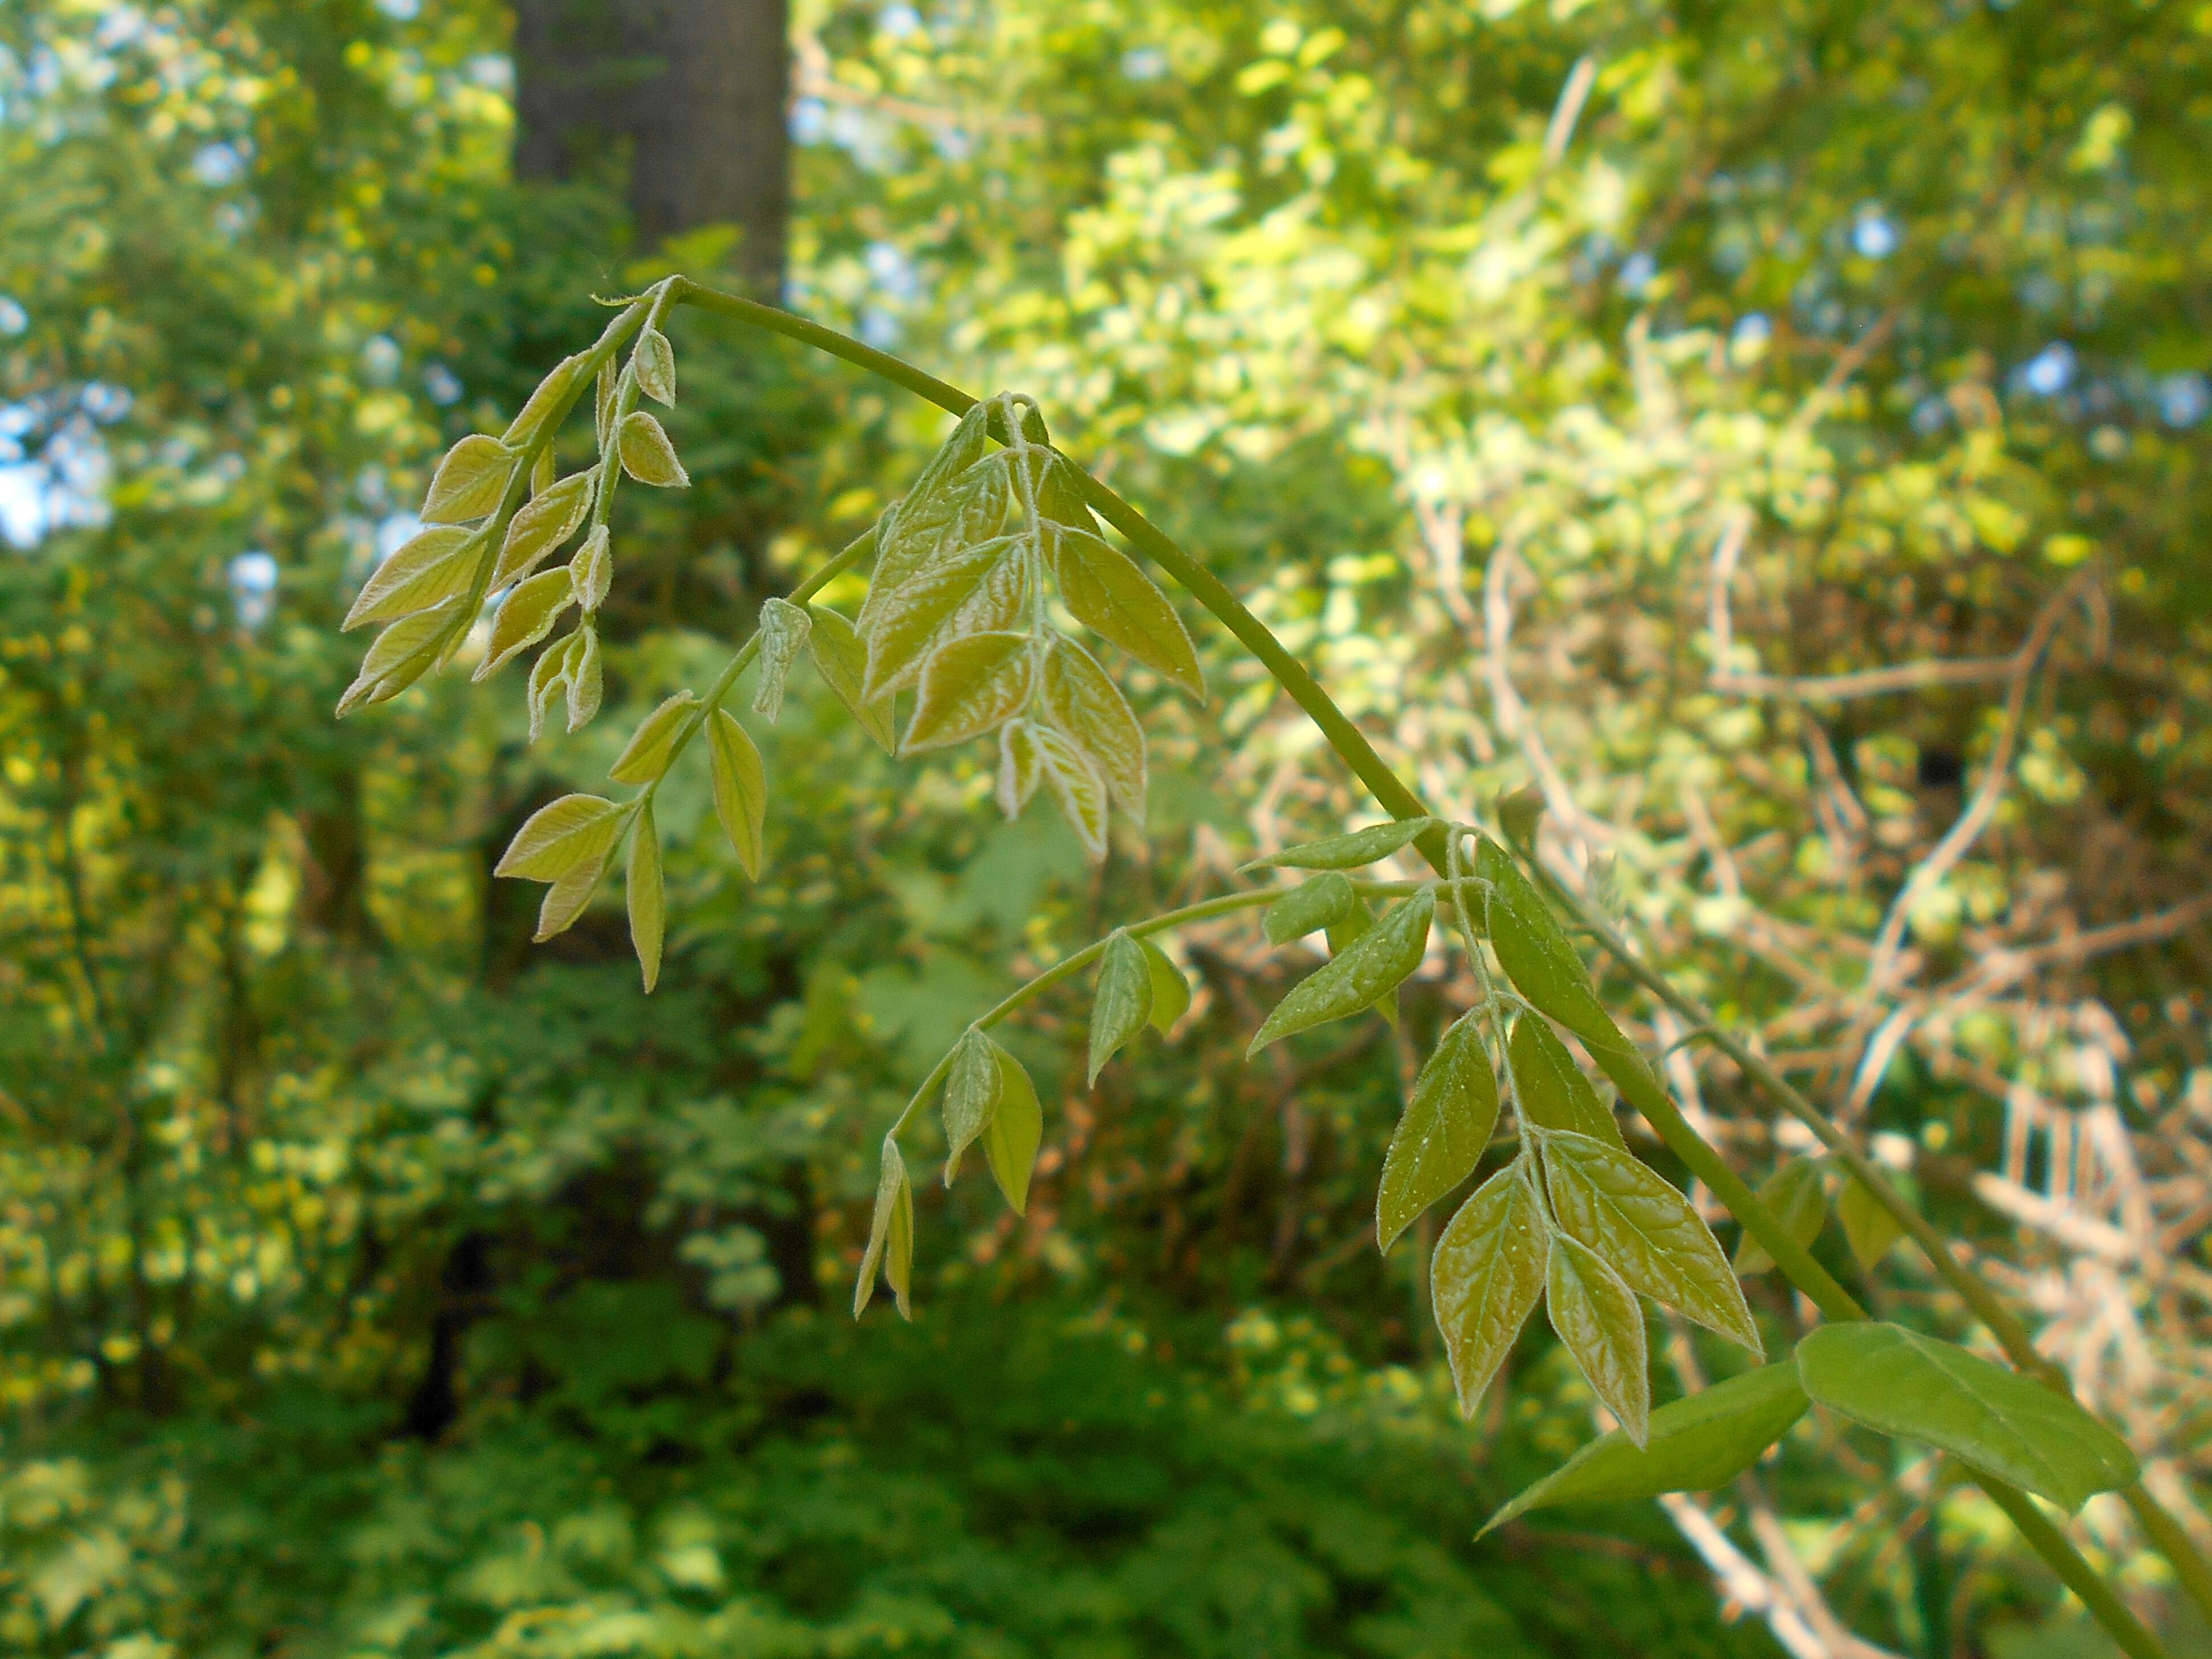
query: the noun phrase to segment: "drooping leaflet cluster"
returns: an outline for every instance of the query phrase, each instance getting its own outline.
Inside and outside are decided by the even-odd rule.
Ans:
[[[1043,1105],[1020,1062],[989,1033],[1036,996],[1097,966],[1089,1036],[1089,1080],[1150,1024],[1168,1034],[1192,994],[1157,936],[1198,921],[1265,906],[1264,933],[1277,945],[1324,933],[1331,955],[1264,1018],[1251,1048],[1373,1010],[1395,1019],[1397,991],[1434,948],[1462,950],[1479,994],[1421,1066],[1379,1176],[1376,1223],[1382,1249],[1470,1180],[1509,1110],[1513,1156],[1460,1203],[1437,1237],[1428,1279],[1462,1411],[1473,1414],[1537,1304],[1617,1427],[1504,1509],[1492,1525],[1539,1504],[1724,1485],[1765,1454],[1814,1402],[1863,1426],[1942,1449],[1962,1462],[2130,1654],[2160,1648],[2020,1488],[2069,1509],[2117,1487],[2145,1515],[2129,1446],[2061,1390],[1950,1343],[1872,1321],[1808,1250],[1823,1226],[1829,1184],[1852,1252],[1869,1263],[1909,1229],[1948,1278],[1965,1271],[1862,1157],[1785,1164],[1754,1194],[1685,1123],[1654,1069],[1605,1008],[1583,957],[1530,875],[1533,811],[1505,802],[1501,834],[1427,815],[1384,769],[1389,823],[1289,848],[1261,865],[1302,873],[1297,884],[1243,890],[1126,927],[1056,964],[975,1020],[884,1134],[876,1205],[854,1296],[857,1316],[883,1279],[909,1311],[915,1226],[912,1182],[899,1137],[933,1100],[941,1108],[948,1185],[975,1144],[1009,1205],[1021,1212],[1043,1132]],[[1048,793],[1094,860],[1105,857],[1113,811],[1142,830],[1148,772],[1143,726],[1097,652],[1059,626],[1051,597],[1085,632],[1198,700],[1205,695],[1196,653],[1176,610],[1131,553],[1105,538],[1092,507],[1149,532],[1152,552],[1262,659],[1371,785],[1380,763],[1275,641],[1207,574],[1054,447],[1035,402],[1012,393],[977,401],[820,326],[672,277],[625,307],[593,348],[556,365],[503,434],[465,437],[438,468],[422,514],[426,528],[374,574],[346,622],[383,624],[338,712],[391,698],[453,656],[495,595],[477,679],[541,644],[526,683],[532,740],[556,705],[574,732],[597,714],[602,693],[597,615],[614,578],[609,511],[622,477],[665,489],[690,482],[665,429],[637,400],[676,401],[676,356],[661,325],[677,303],[700,303],[821,346],[952,408],[960,421],[902,501],[787,598],[766,600],[757,628],[711,686],[672,696],[643,720],[610,771],[629,799],[573,793],[538,811],[514,836],[497,873],[547,883],[537,937],[557,934],[580,915],[626,836],[629,926],[648,990],[657,979],[665,926],[654,792],[702,731],[718,817],[749,876],[759,872],[768,793],[761,755],[723,702],[757,659],[753,710],[773,722],[802,653],[872,739],[902,755],[996,737],[997,801],[1011,817]],[[1745,1224],[1739,1268],[1781,1267],[1829,1318],[1788,1356],[1654,1409],[1644,1298],[1764,1358],[1763,1339],[1726,1255],[1684,1193],[1637,1158],[1584,1067],[1585,1057]],[[551,438],[588,386],[594,399],[594,465],[556,478]],[[866,598],[854,617],[810,602],[831,578],[873,557]],[[1435,872],[1414,882],[1358,874],[1410,848]],[[573,605],[574,628],[546,642]]]

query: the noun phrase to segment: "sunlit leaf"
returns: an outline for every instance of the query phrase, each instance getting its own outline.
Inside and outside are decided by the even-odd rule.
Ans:
[[[1757,1189],[1757,1197],[1778,1218],[1785,1235],[1800,1246],[1809,1246],[1820,1232],[1826,1207],[1820,1166],[1815,1160],[1791,1159],[1778,1166]],[[1733,1261],[1738,1274],[1764,1272],[1776,1265],[1772,1258],[1747,1230],[1739,1241]]]
[[[621,830],[622,809],[613,801],[587,794],[574,793],[561,798],[534,812],[516,833],[495,868],[494,875],[550,882],[611,850]]]
[[[942,1111],[948,1147],[943,1177],[947,1187],[952,1183],[963,1152],[983,1133],[1001,1098],[1003,1076],[995,1054],[996,1046],[981,1030],[970,1027],[954,1050],[943,1094]]]
[[[337,714],[342,718],[357,706],[390,700],[428,672],[458,620],[458,601],[450,599],[439,605],[395,622],[377,636],[365,653],[361,668],[337,704]]]
[[[1542,1158],[1553,1214],[1564,1232],[1591,1249],[1632,1288],[1759,1354],[1763,1347],[1739,1285],[1713,1236],[1681,1193],[1620,1147],[1585,1135],[1548,1132],[1542,1136]]]
[[[1489,1179],[1460,1207],[1439,1238],[1431,1265],[1431,1298],[1463,1415],[1471,1418],[1545,1289],[1550,1243],[1528,1164],[1523,1158]]]
[[[716,708],[708,718],[712,787],[717,815],[747,876],[757,879],[763,860],[767,793],[764,769],[757,747],[738,721],[725,709]]]
[[[1434,909],[1433,892],[1425,890],[1402,901],[1380,920],[1372,931],[1292,989],[1268,1015],[1248,1048],[1248,1056],[1282,1037],[1360,1012],[1395,988],[1419,966],[1425,947]]]
[[[1388,1150],[1378,1188],[1376,1219],[1378,1247],[1385,1251],[1419,1215],[1472,1176],[1494,1130],[1500,1109],[1496,1081],[1481,1037],[1478,1013],[1469,1012],[1448,1027],[1418,1076]]]
[[[529,573],[580,527],[590,508],[591,492],[595,474],[588,471],[564,477],[520,509],[510,522],[490,582],[493,591],[507,586]]]
[[[1191,988],[1178,967],[1150,938],[1139,939],[1151,975],[1152,994],[1149,1021],[1162,1036],[1167,1036],[1191,1006]]]
[[[1621,1502],[1680,1491],[1711,1491],[1723,1486],[1748,1468],[1803,1415],[1808,1406],[1794,1361],[1786,1360],[1729,1379],[1651,1413],[1647,1442],[1640,1449],[1617,1430],[1587,1445],[1565,1465],[1522,1492],[1485,1523],[1485,1533],[1534,1509],[1572,1502]]]
[[[1079,530],[1060,529],[1047,536],[1054,577],[1067,609],[1080,623],[1197,698],[1204,699],[1204,681],[1190,637],[1164,592],[1127,556],[1098,536]]]
[[[457,441],[442,459],[428,489],[419,518],[427,525],[459,525],[482,518],[498,508],[516,465],[516,456],[500,440],[477,434]]]
[[[548,647],[533,665],[528,683],[527,704],[530,720],[529,741],[535,744],[542,733],[544,717],[555,701],[566,694],[568,668],[579,642],[573,633]]]
[[[986,632],[953,640],[936,650],[922,670],[914,712],[900,742],[901,753],[915,753],[962,742],[991,732],[1028,704],[1036,682],[1036,656],[1027,635],[1010,632]]]
[[[654,416],[645,410],[634,410],[622,419],[617,446],[623,470],[640,483],[653,487],[674,488],[689,486],[690,480],[664,428]]]
[[[1142,728],[1121,693],[1088,653],[1067,640],[1054,640],[1045,657],[1040,686],[1042,703],[1049,723],[1083,749],[1131,818],[1141,827],[1145,817],[1148,776],[1146,747]]]
[[[819,673],[864,732],[888,753],[896,751],[894,702],[889,696],[865,702],[861,695],[866,669],[866,652],[850,622],[837,611],[821,607],[808,607],[811,626],[808,640],[809,652]]]
[[[854,1316],[857,1319],[872,1299],[879,1271],[890,1285],[902,1317],[910,1317],[909,1298],[913,1229],[912,1192],[904,1162],[895,1141],[887,1139],[884,1143],[878,1185],[867,1243],[855,1286]]]
[[[579,627],[574,635],[575,642],[567,670],[567,729],[573,733],[588,724],[597,715],[604,696],[603,666],[597,630],[587,623]]]
[[[419,532],[393,552],[368,577],[342,624],[347,630],[374,622],[383,622],[428,609],[467,591],[475,575],[483,544],[478,532],[452,526],[432,526]]]
[[[1358,905],[1358,896],[1347,877],[1334,872],[1323,873],[1301,884],[1270,906],[1263,916],[1263,933],[1270,943],[1280,946],[1343,921]]]
[[[971,514],[967,525],[973,531],[975,501],[951,488],[954,480],[968,474],[969,489],[982,485],[981,475],[969,472],[988,450],[988,406],[980,403],[971,408],[925,466],[906,496],[885,511],[879,520],[877,556],[867,598],[861,611],[860,631],[864,636],[871,630],[877,608],[921,562],[934,552],[963,513]],[[1003,520],[1007,499],[1002,469],[996,486],[999,519]],[[997,529],[994,520],[978,534],[987,537]]]
[[[501,435],[501,441],[512,450],[524,450],[537,439],[540,431],[558,408],[565,404],[584,365],[585,354],[576,354],[562,360],[544,378]]]
[[[1339,871],[1363,867],[1391,855],[1438,824],[1440,820],[1427,817],[1396,821],[1302,843],[1242,866],[1246,870],[1275,867]]]
[[[471,678],[481,682],[516,655],[546,638],[561,616],[574,601],[573,584],[566,568],[556,568],[528,578],[508,591],[494,617],[485,655]]]
[[[1625,1140],[1613,1113],[1604,1104],[1563,1042],[1538,1016],[1524,1014],[1516,1020],[1508,1042],[1508,1061],[1514,1079],[1516,1103],[1523,1121],[1536,1127],[1578,1133],[1625,1148]]]
[[[678,737],[701,699],[694,693],[685,689],[669,696],[641,720],[609,771],[612,781],[641,785],[656,781],[665,772]]]
[[[633,832],[626,878],[626,894],[630,934],[641,971],[644,988],[649,994],[655,987],[659,971],[665,930],[665,899],[661,851],[651,804],[648,800],[641,810]]]
[[[860,636],[868,653],[862,692],[869,701],[905,687],[919,676],[927,658],[945,643],[980,633],[1007,630],[1024,618],[1029,595],[1030,558],[1019,538],[1006,537],[957,544],[921,567],[871,613],[864,608]]]
[[[1119,929],[1109,939],[1104,951],[1090,1018],[1086,1081],[1094,1085],[1098,1074],[1115,1053],[1139,1032],[1149,1020],[1152,1005],[1152,969],[1137,940]]]
[[[994,1041],[990,1044],[1000,1077],[999,1101],[989,1116],[981,1136],[987,1161],[996,1183],[1016,1214],[1025,1214],[1026,1197],[1042,1137],[1042,1109],[1035,1087],[1018,1059]]]
[[[1030,724],[1018,718],[1008,721],[1000,728],[1000,750],[994,795],[1003,813],[1009,820],[1018,817],[1042,781],[1042,759]]]
[[[1796,1358],[1801,1382],[1811,1400],[1868,1428],[1933,1445],[1984,1471],[2075,1511],[2096,1492],[2127,1486],[2141,1473],[2134,1454],[2120,1437],[2064,1394],[1946,1342],[1891,1324],[1853,1322],[1820,1326],[1800,1342]]]
[[[1642,1310],[1634,1294],[1606,1262],[1572,1237],[1562,1235],[1553,1237],[1547,1279],[1547,1312],[1551,1324],[1600,1401],[1615,1416],[1631,1443],[1641,1448],[1646,1443],[1650,1411],[1647,1334]]]

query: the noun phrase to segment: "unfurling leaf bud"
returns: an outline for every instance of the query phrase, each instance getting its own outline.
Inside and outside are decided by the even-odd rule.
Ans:
[[[648,327],[641,334],[631,360],[637,386],[643,394],[672,408],[676,400],[676,370],[673,349],[666,337],[655,328]]]
[[[641,483],[665,488],[688,486],[690,480],[664,428],[653,415],[642,410],[632,412],[623,420],[619,432],[618,447],[623,469]]]
[[[567,697],[568,730],[574,733],[593,720],[601,704],[604,689],[599,641],[595,629],[587,624],[579,628],[575,636],[579,640],[569,670]]]
[[[779,597],[765,600],[759,617],[761,672],[751,704],[753,711],[773,724],[778,720],[789,672],[800,651],[807,645],[812,627],[809,611]]]

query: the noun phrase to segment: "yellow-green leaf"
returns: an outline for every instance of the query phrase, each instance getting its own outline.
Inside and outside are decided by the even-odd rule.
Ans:
[[[1034,1085],[1017,1059],[994,1041],[990,1044],[1000,1074],[999,1099],[985,1127],[982,1138],[987,1161],[996,1183],[1016,1214],[1025,1214],[1026,1196],[1042,1139],[1042,1109]]]
[[[661,851],[650,801],[643,807],[633,833],[626,878],[626,895],[631,938],[641,966],[644,988],[648,994],[654,989],[659,971],[665,931],[665,899]]]
[[[1535,1128],[1567,1131],[1589,1136],[1625,1148],[1625,1140],[1613,1113],[1605,1106],[1567,1048],[1539,1016],[1523,1014],[1516,1021],[1508,1042],[1508,1060],[1515,1085],[1516,1103],[1523,1121]]]
[[[1965,1349],[1891,1324],[1855,1322],[1817,1328],[1796,1350],[1800,1380],[1811,1400],[1868,1428],[1935,1446],[1989,1474],[2076,1511],[2091,1495],[2130,1484],[2140,1474],[2136,1460],[2125,1442],[2070,1398],[2034,1380],[1983,1359]]]
[[[927,659],[944,644],[968,635],[1011,629],[1024,617],[1029,596],[1030,559],[1019,538],[1004,537],[978,542],[957,544],[922,565],[872,610],[864,607],[860,635],[868,653],[862,694],[869,702],[905,687],[920,675]]]
[[[758,750],[739,722],[725,709],[716,708],[708,719],[712,786],[717,815],[748,878],[757,878],[762,864],[767,796],[764,769]]]
[[[370,623],[387,621],[428,609],[467,591],[476,573],[481,532],[453,526],[433,526],[419,532],[392,554],[370,574],[344,619],[342,629],[349,630]]]
[[[603,525],[592,530],[572,559],[568,568],[578,603],[586,612],[596,612],[603,604],[611,588],[612,572],[610,536]]]
[[[1562,1468],[1532,1486],[1491,1517],[1482,1530],[1486,1533],[1535,1508],[1572,1502],[1621,1502],[1680,1491],[1711,1491],[1725,1486],[1747,1469],[1804,1414],[1808,1403],[1792,1360],[1744,1373],[1659,1408],[1650,1415],[1648,1442],[1639,1449],[1617,1430],[1587,1445]]]
[[[758,630],[762,643],[759,656],[760,670],[751,705],[753,711],[773,725],[778,722],[788,676],[800,650],[805,647],[811,631],[811,617],[806,610],[776,596],[764,600],[759,614]]]
[[[481,434],[462,438],[444,456],[428,489],[420,517],[426,525],[456,525],[479,519],[498,508],[516,465],[516,457],[501,441]]]
[[[995,795],[1003,813],[1010,820],[1018,817],[1042,781],[1042,758],[1031,728],[1027,721],[1016,718],[1000,727],[1000,750]]]
[[[1069,611],[1085,625],[1200,700],[1204,698],[1203,678],[1189,635],[1164,592],[1126,555],[1097,535],[1078,529],[1055,528],[1047,534],[1055,580]]]
[[[1632,1289],[1674,1309],[1690,1319],[1760,1355],[1764,1349],[1739,1285],[1712,1235],[1680,1192],[1621,1148],[1589,1136],[1552,1131],[1542,1139],[1542,1159],[1554,1217],[1562,1231],[1597,1254]]]
[[[573,637],[575,641],[567,669],[567,728],[571,733],[579,731],[595,717],[602,703],[604,690],[602,659],[596,629],[587,623],[580,626]]]
[[[688,689],[672,694],[643,719],[611,769],[610,776],[613,781],[635,785],[655,781],[665,773],[677,740],[692,710],[698,707],[701,699]]]
[[[574,587],[566,568],[557,568],[530,577],[508,591],[495,616],[485,656],[471,677],[474,681],[484,680],[518,653],[545,639],[563,611],[574,602]]]
[[[1189,985],[1173,961],[1148,938],[1139,940],[1152,976],[1152,996],[1149,1022],[1164,1037],[1191,1006],[1192,995]]]
[[[861,696],[866,671],[866,650],[850,622],[839,612],[819,607],[810,607],[809,652],[820,675],[866,734],[887,752],[896,752],[894,702],[888,695],[869,702]]]
[[[1433,915],[1433,892],[1425,890],[1403,901],[1380,920],[1370,932],[1291,990],[1269,1014],[1248,1048],[1248,1056],[1282,1037],[1358,1012],[1389,993],[1418,968],[1424,954]]]
[[[568,683],[568,667],[578,643],[577,636],[572,633],[546,648],[533,665],[528,683],[527,704],[530,720],[530,742],[534,744],[541,735],[544,714],[556,698],[564,694]]]
[[[1463,1415],[1471,1418],[1545,1289],[1550,1241],[1525,1158],[1488,1180],[1460,1207],[1439,1238],[1431,1265],[1431,1298]]]
[[[1820,1165],[1811,1159],[1786,1160],[1757,1189],[1757,1197],[1776,1215],[1787,1236],[1799,1246],[1809,1246],[1820,1232],[1826,1207]],[[1733,1261],[1738,1274],[1766,1272],[1775,1265],[1772,1258],[1747,1230],[1741,1237]]]
[[[342,696],[336,712],[341,718],[360,705],[386,701],[398,695],[429,670],[459,619],[457,600],[451,599],[392,623],[370,644],[356,677]]]
[[[1087,1081],[1093,1086],[1101,1070],[1117,1051],[1145,1027],[1151,1015],[1153,996],[1152,969],[1137,940],[1119,929],[1109,939],[1104,951],[1089,1024]]]
[[[853,1316],[857,1319],[872,1299],[879,1271],[890,1283],[902,1317],[910,1317],[909,1297],[913,1227],[912,1192],[904,1162],[895,1141],[888,1139],[884,1142],[878,1185],[868,1239],[855,1288]]]
[[[989,537],[1003,520],[1010,495],[1003,463],[978,468],[988,447],[986,405],[974,405],[929,460],[906,495],[886,510],[878,520],[878,550],[869,593],[860,613],[860,630],[864,637],[870,632],[876,609],[915,569],[947,542]],[[994,489],[998,514],[986,523],[972,492],[979,489]],[[995,483],[986,483],[986,473],[996,473]]]
[[[1631,1443],[1640,1448],[1646,1444],[1650,1412],[1647,1331],[1637,1297],[1604,1261],[1570,1236],[1553,1237],[1548,1272],[1547,1311],[1552,1326],[1601,1402],[1615,1416]]]
[[[576,354],[562,360],[544,378],[501,436],[501,441],[512,450],[526,449],[557,409],[565,404],[585,362],[585,354]]]
[[[1141,828],[1145,818],[1148,775],[1146,746],[1141,726],[1120,690],[1091,655],[1072,641],[1056,639],[1045,657],[1040,688],[1043,709],[1052,725],[1084,750],[1126,811]]]
[[[648,411],[635,410],[622,419],[617,446],[623,470],[641,483],[656,488],[687,487],[690,481],[659,421]]]
[[[1418,1076],[1388,1150],[1378,1188],[1376,1219],[1378,1247],[1386,1252],[1407,1224],[1473,1174],[1494,1130],[1500,1109],[1496,1080],[1482,1042],[1477,1013],[1468,1013],[1448,1028]]]
[[[610,853],[604,850],[595,858],[560,877],[550,885],[542,902],[533,942],[543,943],[568,928],[587,905],[603,878]]]
[[[589,470],[562,478],[519,510],[510,522],[490,582],[492,590],[501,588],[526,575],[580,528],[588,513],[594,473]]]
[[[621,829],[621,809],[610,799],[582,793],[571,793],[535,811],[517,832],[495,868],[495,875],[550,882],[610,852]]]
[[[1027,635],[994,630],[952,640],[935,650],[921,675],[915,709],[901,741],[901,752],[909,754],[957,744],[991,732],[1027,705],[1036,681],[1036,659]]]

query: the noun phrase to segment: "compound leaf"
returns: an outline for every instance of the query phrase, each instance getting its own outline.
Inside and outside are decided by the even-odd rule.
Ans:
[[[1960,1347],[1891,1324],[1854,1322],[1820,1327],[1806,1337],[1797,1349],[1799,1379],[1810,1399],[1866,1427],[1935,1446],[1990,1474],[2076,1511],[2093,1494],[2130,1484],[2140,1473],[2134,1454],[2119,1437],[2066,1395]]]
[[[1724,1486],[1750,1467],[1803,1415],[1808,1404],[1794,1363],[1784,1361],[1729,1379],[1651,1413],[1647,1442],[1639,1449],[1618,1430],[1587,1445],[1559,1469],[1528,1487],[1490,1518],[1482,1530],[1486,1533],[1534,1509],[1572,1502],[1614,1502],[1645,1498],[1676,1491],[1709,1491]]]
[[[811,635],[811,620],[809,611],[779,597],[769,597],[761,607],[758,627],[762,645],[759,655],[761,669],[751,705],[754,712],[773,725],[778,721],[790,670]]]
[[[974,634],[1008,629],[1022,619],[1027,600],[1030,561],[1020,537],[1003,537],[953,544],[918,568],[872,611],[865,607],[860,634],[867,651],[862,695],[870,701],[905,687],[921,673],[925,663],[943,644]]]
[[[1523,1158],[1491,1178],[1462,1205],[1440,1237],[1430,1268],[1434,1316],[1444,1340],[1462,1413],[1470,1419],[1544,1290],[1550,1241],[1528,1164]]]
[[[1378,1247],[1385,1251],[1417,1217],[1473,1174],[1494,1130],[1500,1109],[1496,1080],[1482,1042],[1477,1014],[1470,1012],[1448,1028],[1418,1075],[1410,1098],[1393,1134],[1379,1182],[1376,1217]]]
[[[1763,1347],[1738,1283],[1712,1235],[1681,1193],[1620,1147],[1581,1134],[1552,1132],[1542,1134],[1542,1156],[1554,1216],[1563,1231],[1595,1251],[1628,1285],[1759,1355]]]
[[[1247,1057],[1282,1037],[1358,1012],[1393,990],[1419,967],[1426,946],[1434,907],[1433,892],[1425,890],[1402,901],[1356,942],[1291,990],[1267,1018],[1249,1046]]]
[[[501,441],[511,450],[524,450],[535,440],[541,428],[568,398],[585,361],[586,354],[575,354],[561,361],[539,383],[501,436]]]

